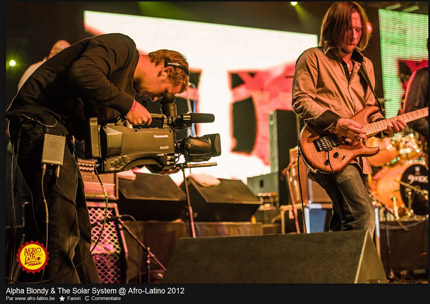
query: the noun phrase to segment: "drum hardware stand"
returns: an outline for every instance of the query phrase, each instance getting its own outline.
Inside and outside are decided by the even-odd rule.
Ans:
[[[389,213],[394,216],[394,215],[393,211],[389,208],[388,209],[387,205],[380,200],[373,191],[369,190],[370,197],[375,201],[377,202],[377,204],[383,208],[384,208],[384,214]]]
[[[211,163],[195,164],[184,163],[179,165],[179,166],[183,173],[184,184],[186,192],[187,205],[189,216],[189,221],[191,233],[192,238],[196,238],[195,226],[194,221],[194,216],[191,204],[188,185],[187,180],[185,173],[185,168],[204,167],[215,166],[218,164],[215,162]]]
[[[112,220],[118,221],[119,224],[128,232],[131,237],[135,239],[138,244],[146,251],[146,259],[147,279],[147,284],[151,283],[151,272],[150,263],[151,258],[155,261],[158,266],[164,271],[166,271],[165,267],[156,257],[150,250],[150,248],[145,246],[139,239],[129,228],[127,225],[126,226],[122,220],[122,218],[128,217],[126,215],[122,215],[124,216],[112,217]],[[140,279],[140,274],[139,276],[139,281]],[[140,273],[140,268],[139,271]]]
[[[396,219],[399,219],[398,208],[397,204],[397,200],[395,196],[393,194],[390,199],[392,200],[390,201],[393,201],[394,210],[394,214],[393,214]]]
[[[421,189],[419,186],[413,186],[402,181],[400,181],[394,180],[400,183],[402,185],[413,190],[418,193],[426,196],[427,198],[428,194],[428,191],[426,190]]]
[[[412,196],[413,191],[418,194],[423,195],[428,201],[428,191],[426,190],[421,189],[419,186],[414,186],[409,184],[402,181],[395,180],[395,181],[408,188],[407,192],[408,202],[408,210],[409,208],[408,214],[411,218],[414,214],[414,212],[412,208],[412,200],[413,194]]]
[[[406,193],[408,200],[408,216],[411,217],[412,217],[414,212],[412,208],[412,200],[413,194],[412,196],[412,191],[409,187],[406,191]]]

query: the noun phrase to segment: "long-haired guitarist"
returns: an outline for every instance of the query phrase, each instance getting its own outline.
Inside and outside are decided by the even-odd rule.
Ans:
[[[330,230],[368,230],[372,237],[375,227],[375,212],[368,190],[368,176],[371,172],[371,167],[367,159],[359,155],[348,158],[348,153],[333,152],[336,145],[345,145],[348,152],[360,147],[369,134],[363,123],[352,117],[367,107],[375,108],[376,100],[373,89],[375,78],[372,62],[360,52],[367,46],[369,38],[368,20],[364,10],[357,2],[335,2],[327,11],[322,22],[319,46],[305,50],[297,60],[293,82],[292,106],[295,112],[306,123],[301,135],[300,144],[301,154],[308,165],[309,177],[316,180],[326,191],[333,203],[333,212],[330,224]],[[406,124],[400,117],[387,121],[383,136],[391,136],[405,128]],[[367,119],[371,122],[384,119],[384,115],[379,111],[372,111]],[[308,146],[322,156],[307,156],[302,152]],[[303,138],[305,129],[313,139],[309,143]],[[312,164],[324,166],[325,170],[312,170]],[[338,143],[339,136],[344,142]]]

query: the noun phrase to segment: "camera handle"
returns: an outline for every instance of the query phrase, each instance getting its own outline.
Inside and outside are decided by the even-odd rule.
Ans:
[[[212,163],[192,164],[185,163],[179,164],[179,166],[183,172],[183,176],[186,193],[187,204],[189,216],[189,221],[191,233],[192,238],[196,238],[196,236],[194,220],[193,212],[191,204],[188,185],[186,176],[185,171],[186,168],[200,167],[204,167],[215,166],[218,164],[215,162],[210,162]]]

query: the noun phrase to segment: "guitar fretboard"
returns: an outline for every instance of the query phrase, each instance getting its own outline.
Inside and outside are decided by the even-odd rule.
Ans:
[[[428,116],[428,107],[426,107],[421,109],[406,113],[399,115],[399,116],[374,122],[364,126],[366,133],[367,136],[373,135],[378,133],[387,129],[387,121],[393,121],[399,118],[406,122],[407,123]]]

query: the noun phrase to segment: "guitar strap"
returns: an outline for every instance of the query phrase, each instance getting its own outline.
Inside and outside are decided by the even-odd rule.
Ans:
[[[382,115],[385,117],[385,112],[380,103],[375,92],[371,83],[368,76],[364,63],[362,63],[360,68],[359,71],[363,78],[366,82],[368,86],[373,94],[377,102]]]

